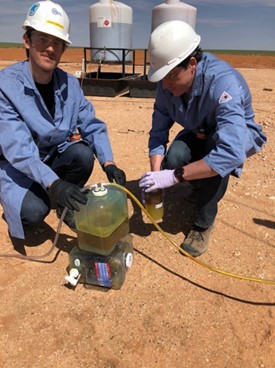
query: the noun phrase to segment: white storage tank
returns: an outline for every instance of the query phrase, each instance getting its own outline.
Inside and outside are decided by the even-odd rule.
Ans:
[[[96,61],[113,62],[119,62],[123,61],[123,51],[114,49],[118,48],[127,49],[132,49],[132,31],[133,15],[132,8],[118,1],[106,0],[99,0],[99,2],[90,6],[89,10],[90,20],[90,47],[92,48],[91,55],[92,59]],[[125,61],[132,61],[132,52],[126,50],[125,55]],[[104,50],[104,48],[109,48],[113,49],[112,51]]]
[[[151,29],[152,31],[158,26],[162,23],[167,21],[174,20],[180,20],[185,22],[191,25],[195,30],[196,22],[196,17],[197,9],[192,6],[182,2],[179,0],[166,0],[165,3],[155,6],[152,11],[152,16]]]

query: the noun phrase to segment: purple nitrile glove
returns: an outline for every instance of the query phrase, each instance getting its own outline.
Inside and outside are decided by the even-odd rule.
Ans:
[[[144,188],[145,188],[145,192],[150,192],[157,189],[162,189],[170,187],[178,183],[178,181],[174,174],[174,170],[163,170],[161,171],[147,172],[144,174],[139,182],[139,187]]]

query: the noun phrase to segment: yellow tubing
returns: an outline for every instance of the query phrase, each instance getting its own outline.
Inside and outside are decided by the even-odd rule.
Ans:
[[[103,185],[112,185],[117,187],[124,191],[140,208],[146,215],[151,221],[160,233],[175,247],[184,255],[196,263],[205,268],[214,272],[227,276],[248,281],[266,284],[271,284],[275,285],[275,280],[262,279],[234,274],[234,273],[218,269],[199,260],[188,253],[179,247],[168,235],[155,221],[146,209],[132,193],[126,188],[115,183],[103,183]],[[50,255],[54,249],[57,243],[63,219],[64,219],[67,209],[66,207],[63,212],[59,222],[57,232],[53,244],[50,249],[46,254],[38,256],[30,256],[18,254],[0,254],[0,257],[14,258],[18,258],[33,261],[39,261],[44,258]],[[84,186],[83,190],[93,187],[94,186],[89,185],[85,187]]]
[[[168,235],[155,221],[147,211],[146,209],[130,191],[126,188],[119,185],[115,183],[104,183],[104,185],[111,185],[116,186],[128,194],[129,197],[135,202],[151,221],[157,229],[167,240],[183,254],[187,257],[201,266],[207,269],[220,274],[231,277],[249,281],[266,284],[271,284],[275,285],[275,280],[270,280],[251,277],[239,275],[234,273],[218,269],[210,265],[203,262],[192,256],[177,245]]]

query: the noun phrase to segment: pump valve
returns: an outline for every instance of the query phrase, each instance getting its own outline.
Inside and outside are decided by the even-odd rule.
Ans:
[[[71,285],[76,286],[79,280],[81,275],[77,269],[76,268],[72,268],[69,272],[69,275],[65,276],[65,280],[69,282]]]

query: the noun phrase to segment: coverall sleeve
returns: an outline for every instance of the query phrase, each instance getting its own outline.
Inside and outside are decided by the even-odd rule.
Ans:
[[[209,154],[204,157],[204,161],[214,170],[223,177],[229,174],[244,163],[246,156],[246,142],[249,138],[250,133],[246,124],[245,109],[245,105],[251,105],[251,101],[245,101],[244,96],[249,96],[250,94],[244,93],[243,88],[232,75],[228,75],[217,81],[213,88],[212,95],[213,102],[216,106],[215,113],[217,125],[216,130],[213,137],[216,142],[216,147]]]
[[[164,155],[166,152],[166,148],[169,141],[169,132],[174,123],[170,116],[166,105],[167,102],[163,93],[163,90],[161,86],[161,82],[159,82],[157,88],[153,114],[152,117],[152,127],[149,133],[149,156],[152,156],[156,154]]]
[[[96,117],[95,113],[95,109],[93,105],[86,99],[81,89],[81,99],[79,112],[78,119],[78,128],[81,133],[83,139],[88,142],[98,160],[101,165],[107,161],[113,161],[113,154],[110,142],[106,123]]]

